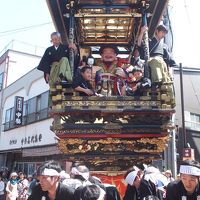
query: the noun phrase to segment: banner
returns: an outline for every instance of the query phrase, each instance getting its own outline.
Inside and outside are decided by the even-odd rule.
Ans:
[[[23,109],[24,97],[16,96],[15,99],[14,119],[15,125],[22,125],[23,111]]]
[[[127,185],[125,184],[123,180],[124,180],[123,177],[124,179],[124,174],[116,175],[105,175],[97,173],[93,172],[95,173],[92,173],[92,175],[98,177],[102,182],[103,183],[112,184],[110,185],[115,185],[119,193],[120,193],[121,198],[122,200],[125,193]]]

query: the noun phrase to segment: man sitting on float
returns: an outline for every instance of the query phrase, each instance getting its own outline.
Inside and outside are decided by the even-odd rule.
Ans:
[[[71,68],[68,61],[69,53],[70,49],[73,49],[77,54],[77,48],[75,44],[74,43],[67,45],[62,44],[61,41],[61,36],[59,32],[53,32],[51,35],[51,41],[53,45],[47,48],[37,68],[39,70],[43,71],[44,73],[44,78],[47,84],[48,82],[50,87],[50,88],[55,87],[56,82],[57,83],[72,83],[72,78],[73,76],[71,72]]]
[[[171,82],[172,79],[168,69],[169,66],[176,66],[176,64],[171,55],[167,46],[163,41],[168,32],[167,28],[163,25],[160,25],[156,28],[155,35],[149,43],[150,60],[148,62],[149,68],[150,66],[151,75],[151,79],[152,83],[160,84],[163,83],[167,83]],[[149,29],[145,26],[143,26],[139,35],[138,40],[138,45],[140,49],[140,53],[141,53],[143,57],[144,51],[143,37],[144,33]]]

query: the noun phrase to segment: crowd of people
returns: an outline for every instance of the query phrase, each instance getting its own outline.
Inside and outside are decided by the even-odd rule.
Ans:
[[[127,186],[125,194],[121,197],[115,185],[112,185],[104,183],[98,178],[92,175],[87,167],[82,164],[76,164],[72,165],[70,173],[66,173],[60,166],[58,162],[52,160],[44,163],[39,167],[33,177],[26,178],[24,173],[20,172],[21,173],[12,172],[10,175],[10,179],[5,183],[0,176],[0,200],[42,200],[46,199],[51,200],[121,200],[119,199],[128,200],[185,200],[198,200],[200,196],[200,188],[199,184],[200,170],[200,165],[197,161],[191,160],[185,160],[180,166],[180,177],[175,180],[173,179],[171,171],[160,172],[158,168],[151,166],[143,165],[143,169],[134,166],[126,171],[124,175],[124,180],[122,180]]]
[[[0,175],[0,200],[5,200],[3,199],[10,200],[17,200],[15,199],[22,200],[26,200],[28,196],[31,192],[31,189],[35,180],[33,176],[32,175],[27,177],[26,176],[23,172],[15,173],[17,172],[12,172],[9,176],[8,180],[7,177],[3,175]]]
[[[61,35],[57,31],[51,34],[52,47],[47,48],[39,64],[38,69],[43,71],[45,80],[49,84],[50,88],[55,87],[55,83],[67,83],[71,84],[75,91],[79,93],[80,96],[90,96],[94,95],[101,96],[110,96],[114,95],[125,96],[141,96],[145,90],[153,85],[157,85],[158,86],[163,83],[168,83],[172,81],[168,68],[170,66],[176,65],[170,54],[166,44],[162,41],[167,33],[167,28],[163,25],[159,25],[156,30],[155,35],[149,43],[150,49],[150,58],[148,61],[148,68],[150,71],[151,77],[144,77],[144,60],[140,59],[144,57],[143,39],[142,41],[144,32],[147,31],[147,27],[142,27],[138,40],[134,47],[133,53],[128,58],[124,59],[118,57],[119,50],[117,46],[110,44],[101,45],[99,52],[101,58],[94,61],[91,50],[91,48],[86,56],[81,55],[81,59],[75,44],[63,45],[61,42]],[[68,59],[70,50],[74,50],[76,61],[76,66],[74,66],[74,74],[72,74]]]

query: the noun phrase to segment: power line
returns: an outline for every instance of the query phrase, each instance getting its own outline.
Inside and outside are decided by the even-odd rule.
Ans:
[[[44,23],[30,26],[16,29],[9,30],[1,32],[0,33],[0,37],[6,36],[12,34],[14,34],[20,32],[27,31],[31,29],[36,28],[50,24],[52,24],[52,22],[46,22],[48,23]]]
[[[5,31],[1,32],[0,33],[0,34],[5,33],[16,31],[23,30],[23,29],[32,28],[45,25],[50,24],[53,22],[49,22],[47,23],[39,24],[26,27],[15,29]]]

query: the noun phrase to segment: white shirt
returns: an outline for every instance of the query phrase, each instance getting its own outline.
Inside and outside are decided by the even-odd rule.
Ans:
[[[4,193],[5,183],[2,181],[0,181],[0,195],[3,195]]]

